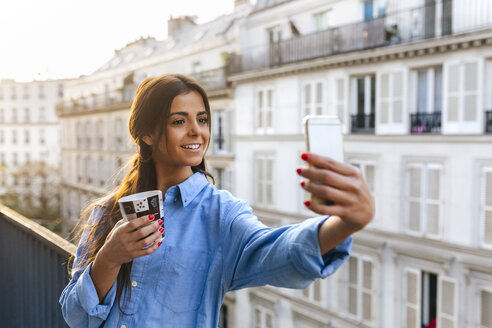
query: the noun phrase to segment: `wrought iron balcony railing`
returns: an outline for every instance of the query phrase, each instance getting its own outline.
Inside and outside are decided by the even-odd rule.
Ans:
[[[292,37],[275,43],[242,49],[241,54],[231,54],[229,72],[233,74],[276,67],[287,64],[321,57],[361,50],[398,44],[403,44],[453,34],[460,34],[491,27],[492,23],[488,0],[471,0],[464,2],[449,0],[442,0],[423,6],[397,11],[388,11],[382,16],[369,20],[333,27],[323,31]]]
[[[360,114],[352,115],[351,118],[351,132],[354,133],[366,133],[370,134],[374,133],[375,129],[375,113],[371,113],[369,114]]]
[[[411,124],[411,128],[410,132],[413,134],[432,133],[441,133],[441,115],[440,111],[435,113],[420,113],[410,114]]]
[[[488,133],[492,133],[492,110],[489,110],[485,112],[485,132]]]
[[[137,86],[138,85],[130,85],[115,91],[102,94],[95,94],[90,96],[77,98],[72,100],[58,103],[56,107],[58,115],[68,114],[73,113],[92,110],[102,109],[113,106],[120,105],[124,105],[129,106],[129,105],[133,99]]]
[[[75,246],[47,229],[0,204],[0,282],[0,303],[1,327],[67,327],[62,315],[60,305],[58,301],[63,289],[68,283],[69,279],[66,267],[66,259],[75,252]]]
[[[224,89],[228,87],[226,67],[221,67],[221,68],[209,70],[191,74],[191,76],[197,80],[202,86],[206,91],[214,91]]]

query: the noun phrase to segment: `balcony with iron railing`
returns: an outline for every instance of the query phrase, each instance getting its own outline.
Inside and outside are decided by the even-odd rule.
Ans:
[[[227,79],[227,71],[226,67],[221,67],[219,68],[190,74],[192,77],[198,81],[201,85],[207,92],[221,90],[229,87]]]
[[[492,133],[492,110],[487,110],[485,113],[485,132],[488,133]]]
[[[75,252],[75,246],[49,230],[0,204],[0,319],[2,327],[44,327],[48,328],[61,327],[67,327],[63,319],[60,306],[58,300],[64,287],[68,284],[69,278],[66,266],[66,259]]]
[[[410,132],[413,134],[418,134],[441,133],[441,112],[436,112],[434,113],[420,113],[410,114],[410,121],[411,125]]]
[[[137,87],[137,85],[129,85],[115,91],[101,94],[94,94],[90,96],[81,97],[58,103],[56,107],[57,113],[58,115],[69,114],[88,111],[103,109],[110,107],[120,107],[125,106],[130,107],[132,101]]]
[[[288,64],[339,54],[375,48],[408,43],[450,35],[461,34],[492,27],[492,15],[486,0],[470,0],[466,2],[458,2],[451,0],[444,0],[432,4],[398,11],[388,12],[384,15],[372,19],[334,27],[321,31],[289,38],[273,43],[242,49],[241,54],[230,54],[229,67],[230,74],[234,74],[277,67]],[[466,9],[466,16],[453,17],[453,13],[463,16]],[[438,12],[440,16],[437,20]]]
[[[359,114],[351,115],[351,132],[353,133],[370,134],[374,134],[375,130],[375,113],[370,113],[368,114]]]

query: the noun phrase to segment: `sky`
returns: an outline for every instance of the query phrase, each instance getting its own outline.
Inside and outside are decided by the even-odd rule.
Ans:
[[[165,39],[167,35],[167,21],[171,15],[176,16],[188,15],[198,17],[197,22],[202,23],[233,11],[234,0],[215,0],[211,1],[195,0],[140,0],[136,1],[124,0],[0,0],[0,78],[12,78],[18,81],[27,81],[49,79],[68,78],[91,74],[113,56],[114,50],[122,48],[128,43],[141,37],[152,36],[159,40]]]

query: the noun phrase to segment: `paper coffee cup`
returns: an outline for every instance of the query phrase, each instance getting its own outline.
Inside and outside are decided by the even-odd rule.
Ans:
[[[121,213],[124,218],[128,220],[132,220],[140,217],[150,215],[154,215],[154,220],[162,219],[164,222],[163,203],[162,192],[159,190],[153,190],[134,194],[123,197],[118,200],[119,205]],[[162,239],[164,239],[165,231],[162,234]],[[164,227],[164,223],[163,221],[162,227]]]

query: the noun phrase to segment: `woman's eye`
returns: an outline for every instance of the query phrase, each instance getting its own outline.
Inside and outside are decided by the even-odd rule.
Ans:
[[[180,120],[176,120],[171,123],[174,125],[180,125],[184,123],[184,120],[182,119],[178,119]]]
[[[201,118],[200,117],[199,122],[203,124],[207,124],[208,122],[208,118]]]

